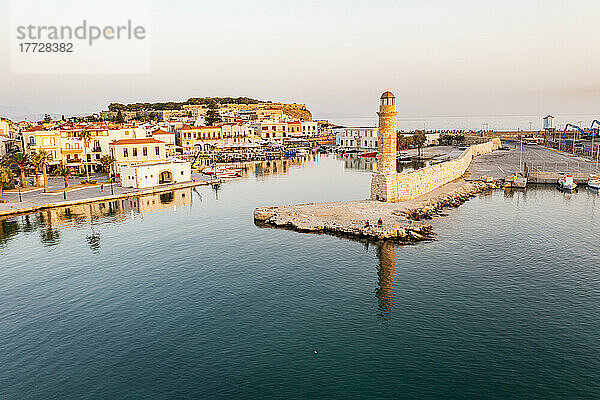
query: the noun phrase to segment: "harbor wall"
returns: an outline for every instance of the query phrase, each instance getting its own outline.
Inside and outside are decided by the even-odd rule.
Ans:
[[[390,202],[394,202],[410,200],[432,191],[462,176],[466,171],[470,165],[473,158],[480,155],[489,153],[498,149],[501,145],[501,140],[497,137],[485,143],[471,146],[464,151],[457,159],[434,165],[406,173],[386,174],[375,173],[371,182],[371,199],[376,200]]]

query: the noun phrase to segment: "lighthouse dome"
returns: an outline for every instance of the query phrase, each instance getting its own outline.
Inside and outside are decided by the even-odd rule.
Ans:
[[[395,97],[392,92],[388,91],[385,91],[381,96],[380,101],[380,105],[395,105]]]

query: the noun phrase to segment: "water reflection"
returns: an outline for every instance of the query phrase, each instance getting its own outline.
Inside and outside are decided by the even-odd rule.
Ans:
[[[231,167],[241,170],[242,178],[248,178],[253,176],[257,178],[266,177],[272,175],[287,174],[290,167],[309,166],[318,162],[319,156],[318,152],[304,156],[263,161],[249,162],[228,163]]]
[[[377,243],[377,248],[376,252],[379,261],[377,269],[378,281],[378,286],[376,290],[376,295],[378,303],[377,311],[377,315],[381,320],[386,321],[390,319],[392,308],[395,305],[393,289],[396,270],[395,243],[388,241]]]
[[[88,221],[90,233],[85,237],[86,244],[92,252],[98,254],[101,248],[101,236],[96,227],[106,224],[121,223],[135,216],[175,209],[179,206],[191,206],[193,201],[192,192],[193,188],[186,188],[157,194],[110,201],[60,207],[43,210],[38,213],[0,219],[0,247],[20,233],[39,232],[40,241],[44,246],[51,247],[56,246],[61,243],[61,227],[66,226],[84,227]]]
[[[377,169],[377,163],[376,158],[362,157],[355,154],[340,154],[336,157],[344,162],[344,168],[347,169],[371,172],[375,172]],[[398,173],[408,172],[422,168],[430,164],[428,161],[418,160],[411,160],[413,161],[404,162],[398,161],[397,164],[396,169]]]

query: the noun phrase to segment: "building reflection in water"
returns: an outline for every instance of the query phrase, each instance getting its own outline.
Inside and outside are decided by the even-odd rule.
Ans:
[[[7,243],[11,238],[22,232],[39,232],[40,242],[45,246],[55,246],[61,243],[61,228],[67,226],[74,226],[90,230],[85,239],[88,246],[93,253],[100,253],[102,238],[96,227],[106,224],[122,223],[136,216],[169,210],[174,210],[178,207],[192,205],[193,198],[192,194],[193,188],[186,188],[157,194],[103,202],[99,202],[46,209],[37,213],[0,219],[0,247]]]
[[[361,157],[357,155],[353,154],[340,154],[336,156],[344,162],[344,168],[347,169],[363,171],[372,172],[376,171],[377,161],[376,163],[376,158]]]
[[[376,251],[379,262],[377,269],[378,281],[378,286],[376,290],[376,295],[378,303],[377,316],[381,319],[385,321],[390,319],[392,308],[395,305],[393,288],[396,270],[396,264],[395,245],[393,242],[385,241],[377,244],[377,249]]]
[[[316,163],[320,154],[312,153],[305,156],[269,160],[264,161],[233,163],[227,164],[232,166],[233,168],[240,169],[243,178],[248,178],[253,176],[257,178],[270,176],[271,175],[287,174],[290,167],[294,167],[310,165]]]
[[[377,169],[377,165],[376,158],[362,157],[355,154],[341,154],[336,157],[344,162],[344,168],[348,169],[371,172],[375,172]],[[422,168],[429,165],[427,161],[413,160],[406,162],[397,161],[397,173],[408,172]]]

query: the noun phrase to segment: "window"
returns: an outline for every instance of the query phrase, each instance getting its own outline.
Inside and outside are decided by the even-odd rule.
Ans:
[[[137,148],[133,148],[132,153],[133,151],[133,157],[137,157]]]
[[[155,153],[157,156],[160,155],[160,150],[159,146],[156,146],[155,149]]]
[[[143,156],[146,157],[148,156],[148,152],[147,149],[148,151],[147,147],[143,147]]]
[[[124,148],[123,150],[123,154],[124,158],[127,158],[128,156],[128,149]]]

